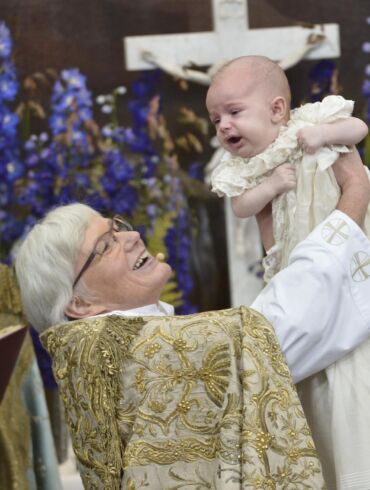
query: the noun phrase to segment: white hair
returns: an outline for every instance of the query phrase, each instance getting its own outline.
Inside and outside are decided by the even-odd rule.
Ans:
[[[85,232],[93,216],[100,215],[95,210],[83,204],[77,203],[58,207],[52,210],[37,224],[32,229],[21,244],[17,253],[15,264],[16,273],[21,292],[22,304],[25,313],[34,328],[40,332],[51,326],[68,320],[65,310],[72,298],[73,292],[73,284],[76,273],[74,267],[83,242]],[[82,292],[85,288],[82,279],[79,288]]]

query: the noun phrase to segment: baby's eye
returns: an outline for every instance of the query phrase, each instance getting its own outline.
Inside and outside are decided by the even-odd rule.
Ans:
[[[239,113],[239,110],[237,109],[233,109],[231,112],[232,115],[235,115]]]
[[[219,124],[220,120],[221,119],[215,119],[211,122],[215,125]]]

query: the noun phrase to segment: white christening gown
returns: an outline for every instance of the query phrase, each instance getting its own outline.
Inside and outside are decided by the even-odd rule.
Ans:
[[[353,103],[340,96],[328,96],[320,102],[306,104],[291,111],[291,117],[287,125],[281,129],[279,136],[264,152],[249,159],[234,157],[224,160],[214,171],[211,178],[212,189],[220,196],[234,197],[262,182],[277,165],[288,162],[297,165],[297,188],[274,199],[272,205],[275,245],[267,254],[264,263],[266,281],[287,265],[290,251],[336,208],[340,195],[340,190],[331,167],[340,154],[350,151],[346,146],[336,145],[321,148],[313,155],[306,154],[299,148],[296,135],[298,130],[304,127],[331,122],[352,116]],[[322,371],[301,382],[298,386],[302,401],[324,469],[324,474],[329,490],[370,490],[370,339],[351,353]],[[370,281],[370,256],[360,250],[349,265],[353,281]],[[341,220],[332,220],[329,226],[323,227],[324,239],[334,247],[344,246],[348,237],[346,229]],[[365,234],[370,237],[370,213],[368,209],[365,224]]]

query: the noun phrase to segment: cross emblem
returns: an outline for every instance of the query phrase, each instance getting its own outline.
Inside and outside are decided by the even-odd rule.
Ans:
[[[355,253],[351,261],[351,273],[352,277],[355,282],[359,282],[367,280],[370,276],[370,258],[368,254],[362,251],[358,251],[360,252]]]
[[[327,222],[324,226],[322,230],[322,238],[328,243],[335,246],[340,245],[346,241],[349,237],[349,228],[347,224],[344,220],[340,219],[334,219]]]
[[[208,66],[244,55],[265,55],[274,60],[279,61],[287,58],[297,46],[303,46],[310,33],[325,34],[325,41],[306,54],[305,58],[316,59],[340,57],[339,34],[339,26],[335,24],[326,24],[310,29],[299,26],[268,28],[250,29],[248,19],[248,0],[212,0],[213,22],[214,31],[205,32],[159,35],[131,36],[124,39],[126,66],[128,70],[154,69],[153,65],[143,57],[143,53],[149,53],[171,64],[182,66],[188,66],[192,64],[198,66]]]

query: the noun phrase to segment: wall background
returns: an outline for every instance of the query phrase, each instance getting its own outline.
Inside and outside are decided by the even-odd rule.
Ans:
[[[205,31],[211,29],[211,0],[114,0],[31,0],[0,0],[0,16],[12,31],[16,49],[15,53],[18,69],[21,76],[52,66],[57,69],[76,66],[87,75],[91,89],[95,92],[109,91],[112,87],[130,80],[133,75],[125,72],[122,38],[131,35]],[[329,0],[249,0],[250,27],[289,25],[293,19],[309,23],[334,22],[340,24],[341,32],[342,56],[338,63],[345,95],[359,99],[362,71],[368,55],[361,52],[361,43],[370,38],[370,28],[365,22],[370,13],[369,0],[343,1]],[[310,62],[303,62],[299,67],[292,69],[290,75],[296,86],[304,86]]]

